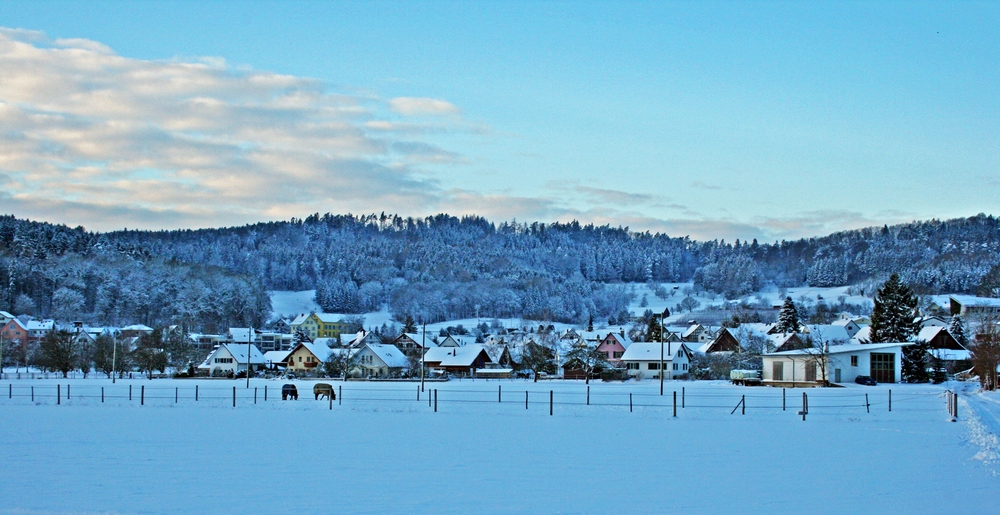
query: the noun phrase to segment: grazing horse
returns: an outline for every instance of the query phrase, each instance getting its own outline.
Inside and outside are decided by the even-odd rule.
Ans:
[[[313,388],[313,392],[316,400],[318,400],[322,397],[332,400],[336,399],[336,396],[331,385],[327,383],[316,383]]]
[[[293,384],[286,384],[282,386],[282,400],[288,400],[289,397],[294,400],[298,400],[298,394],[296,386]]]

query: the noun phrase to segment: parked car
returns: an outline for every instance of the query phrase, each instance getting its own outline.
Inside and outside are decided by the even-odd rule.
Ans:
[[[876,386],[877,382],[869,376],[864,375],[860,375],[856,377],[855,382],[858,384],[869,386]]]

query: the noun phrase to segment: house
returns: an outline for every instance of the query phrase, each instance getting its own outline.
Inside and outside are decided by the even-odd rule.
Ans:
[[[661,361],[664,369],[664,379],[687,376],[693,352],[684,343],[662,342],[637,342],[631,344],[623,355],[621,360],[625,365],[629,377],[640,378],[659,378]]]
[[[384,344],[376,333],[363,330],[360,330],[353,339],[351,339],[344,345],[353,348],[360,348],[366,344]]]
[[[705,354],[720,352],[736,352],[741,350],[741,345],[737,337],[733,334],[729,328],[723,328],[711,342],[702,346],[699,351]]]
[[[357,367],[361,369],[363,375],[369,377],[386,377],[399,375],[405,369],[409,367],[409,359],[396,347],[389,344],[366,343],[358,350],[356,356]]]
[[[953,295],[949,297],[951,315],[960,315],[965,318],[971,315],[990,315],[995,316],[1000,315],[1000,298],[989,298],[966,295]]]
[[[799,335],[798,333],[792,333],[786,334],[779,333],[768,335],[769,343],[769,348],[774,352],[811,348],[813,347],[812,340],[807,337]]]
[[[268,370],[277,370],[280,368],[285,368],[288,356],[292,352],[288,350],[273,350],[263,353],[265,365]]]
[[[869,376],[881,383],[892,383],[900,381],[902,348],[912,344],[908,342],[866,344],[854,343],[828,346],[825,354],[821,348],[799,349],[763,354],[762,382],[766,385],[784,387],[808,387],[821,385],[826,381],[837,383],[849,383],[854,381],[857,376],[864,375]]]
[[[428,349],[424,361],[428,369],[455,374],[474,375],[476,370],[481,369],[492,363],[492,359],[483,344],[473,344],[463,347],[439,347]]]
[[[706,327],[700,324],[695,323],[687,328],[681,335],[681,340],[685,342],[694,343],[706,343],[712,340],[713,338],[712,332]]]
[[[126,338],[139,337],[153,333],[153,328],[140,324],[126,326],[120,329],[120,337]]]
[[[967,351],[967,349],[958,342],[944,326],[927,326],[922,328],[915,337],[915,341],[920,341],[927,342],[929,348],[934,349],[961,351]]]
[[[847,336],[845,340],[849,340],[855,336],[861,329],[861,325],[854,320],[841,318],[843,319],[834,320],[830,325],[834,327],[842,328]]]
[[[26,323],[25,327],[27,330],[29,342],[41,342],[50,332],[54,330],[55,325],[53,320],[31,320]]]
[[[284,350],[286,351],[291,349],[294,335],[290,334],[283,334],[249,328],[230,328],[222,340],[226,343],[247,343],[248,340],[252,341],[262,352],[267,352],[277,350]]]
[[[16,318],[15,316],[8,312],[4,311],[0,311],[0,327],[4,326],[12,320]]]
[[[425,344],[429,348],[436,346],[433,341],[433,338],[424,333],[402,333],[391,343],[406,354],[419,355]]]
[[[248,364],[258,370],[262,369],[266,364],[264,357],[254,345],[227,344],[223,343],[213,349],[206,359],[197,368],[206,371],[213,377],[235,374],[247,370]],[[248,346],[249,348],[249,360],[248,357]]]
[[[28,329],[16,318],[11,318],[0,330],[0,339],[8,343],[16,341],[21,342],[26,342],[28,338]]]
[[[348,324],[342,321],[341,315],[313,312],[308,314],[301,314],[292,321],[289,325],[292,334],[300,330],[312,340],[319,338],[335,338],[348,330]]]
[[[457,339],[450,335],[447,335],[444,339],[437,342],[435,346],[445,348],[460,347],[461,345]]]
[[[610,332],[603,338],[599,340],[596,349],[597,351],[606,353],[608,362],[614,366],[621,364],[622,357],[627,349],[633,342],[628,336],[624,334],[624,330],[618,333]]]
[[[287,371],[291,372],[304,373],[316,372],[318,367],[321,369],[321,364],[327,361],[332,353],[332,349],[324,343],[303,341],[296,345],[288,354],[284,363]]]

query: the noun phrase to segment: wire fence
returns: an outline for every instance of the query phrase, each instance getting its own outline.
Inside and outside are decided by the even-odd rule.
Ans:
[[[442,406],[454,412],[483,410],[471,406],[495,405],[498,410],[534,410],[553,415],[561,409],[599,409],[634,412],[642,410],[664,412],[673,417],[683,416],[685,412],[739,415],[790,412],[805,419],[808,414],[854,414],[924,412],[952,413],[958,399],[952,391],[916,390],[904,388],[894,396],[892,389],[867,392],[852,389],[841,392],[836,390],[759,388],[691,389],[684,386],[664,392],[632,391],[622,388],[562,387],[558,389],[546,389],[533,385],[519,388],[509,384],[471,388],[426,386],[397,384],[374,386],[370,384],[350,382],[333,385],[332,396],[313,391],[311,383],[297,385],[294,399],[277,384],[251,387],[195,384],[172,385],[152,384],[125,384],[99,385],[79,383],[29,385],[11,382],[0,396],[0,404],[69,405],[99,406],[104,404],[146,406],[190,406],[248,408],[295,401],[298,409],[319,409],[399,407],[403,406],[420,407],[437,412]]]

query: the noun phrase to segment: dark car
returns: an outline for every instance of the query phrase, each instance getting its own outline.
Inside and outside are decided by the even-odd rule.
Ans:
[[[860,375],[856,377],[855,382],[858,384],[869,386],[876,386],[877,382],[869,376],[864,375]]]

